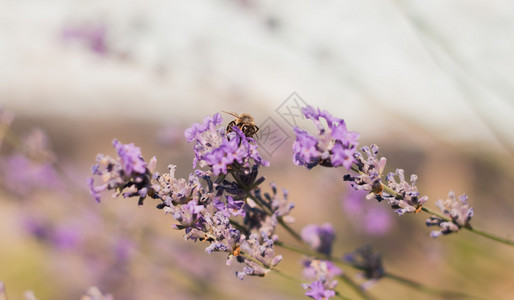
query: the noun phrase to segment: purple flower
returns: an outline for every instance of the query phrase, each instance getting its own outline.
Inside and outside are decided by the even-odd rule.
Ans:
[[[81,236],[79,229],[74,227],[66,226],[59,226],[53,234],[53,243],[56,248],[60,250],[65,250],[74,249],[78,246],[80,242]]]
[[[297,165],[305,165],[310,169],[318,163],[319,157],[319,152],[316,147],[317,143],[316,138],[304,130],[300,130],[297,126],[294,129],[296,136],[296,140],[293,146],[293,151],[294,155],[293,158],[293,162]]]
[[[105,184],[101,186],[95,186],[94,183],[94,178],[92,177],[91,176],[88,180],[88,184],[90,191],[91,196],[95,199],[96,202],[100,204],[101,200],[100,192],[104,191],[107,189],[107,185]]]
[[[301,233],[301,237],[307,244],[318,252],[326,255],[330,256],[332,248],[332,244],[335,237],[334,229],[330,223],[326,223],[320,226],[316,225],[308,225],[304,227]]]
[[[331,297],[335,296],[335,291],[333,290],[327,289],[326,290],[321,281],[314,281],[308,285],[308,289],[305,293],[305,295],[316,300],[325,300],[330,298]]]
[[[141,149],[137,147],[132,143],[128,144],[124,144],[120,143],[117,139],[113,139],[113,144],[121,160],[124,169],[127,174],[131,174],[133,171],[143,175],[146,171],[146,164],[142,158]]]
[[[22,155],[14,155],[4,160],[0,161],[0,175],[2,175],[3,183],[2,181],[3,186],[11,192],[24,197],[37,190],[46,189],[58,189],[63,187],[63,183],[51,163],[38,161],[30,159]]]
[[[201,167],[210,166],[214,175],[227,174],[230,168],[238,169],[241,167],[248,168],[251,164],[268,166],[269,162],[265,161],[259,154],[252,138],[246,137],[242,131],[238,128],[234,127],[232,132],[227,134],[224,129],[218,126],[222,121],[220,114],[215,114],[214,116],[205,118],[203,124],[196,123],[185,131],[185,135],[188,142],[195,142],[193,147],[195,154],[195,158],[193,162],[193,168],[198,163]]]
[[[459,231],[463,227],[472,228],[469,222],[473,215],[473,208],[468,205],[468,197],[464,194],[460,196],[457,201],[456,196],[453,191],[450,191],[446,200],[440,200],[436,201],[436,205],[441,211],[441,212],[451,220],[445,220],[436,216],[432,216],[426,220],[426,226],[438,226],[442,229],[438,231],[432,231],[430,235],[435,238],[441,235],[444,235]]]
[[[106,27],[100,24],[95,25],[84,25],[67,28],[62,31],[62,39],[69,41],[73,40],[81,42],[93,52],[99,55],[103,55],[107,53],[108,49],[107,40],[107,32]]]
[[[208,116],[204,118],[203,124],[197,123],[193,124],[190,128],[186,129],[185,135],[187,142],[191,142],[196,139],[197,141],[202,137],[199,135],[207,131],[214,131],[217,126],[221,124],[223,120],[220,114],[216,112],[216,114],[212,116]],[[201,139],[203,141],[209,141]]]
[[[151,169],[147,166],[141,155],[140,147],[135,147],[134,144],[121,144],[116,138],[113,142],[119,156],[117,159],[101,154],[97,154],[97,164],[92,167],[93,176],[99,176],[103,182],[99,185],[95,185],[94,177],[88,179],[88,183],[92,197],[98,202],[100,202],[100,193],[107,190],[114,190],[113,198],[122,195],[126,198],[131,197],[140,197],[139,203],[141,204],[145,197],[150,194],[154,194],[156,187],[151,184],[151,174],[156,164],[156,157],[152,158],[149,165]]]
[[[219,211],[223,212],[226,217],[235,216],[245,216],[245,212],[243,209],[244,201],[238,201],[234,200],[232,196],[228,196],[226,202],[226,203],[217,198],[212,202],[214,207]]]
[[[356,150],[344,148],[342,144],[340,143],[336,143],[332,148],[332,153],[331,162],[334,167],[341,166],[345,167],[346,169],[350,169],[354,161],[353,155],[355,151]]]
[[[346,128],[344,120],[334,117],[326,111],[321,111],[310,106],[302,110],[304,116],[313,121],[319,131],[316,136],[310,134],[304,130],[295,127],[296,140],[293,146],[293,162],[297,165],[302,165],[310,169],[319,164],[328,167],[334,167],[343,166],[349,170],[354,161],[354,157],[355,149],[358,144],[357,140],[360,134],[353,132],[349,132]],[[322,118],[326,120],[328,127],[326,128],[319,122]]]

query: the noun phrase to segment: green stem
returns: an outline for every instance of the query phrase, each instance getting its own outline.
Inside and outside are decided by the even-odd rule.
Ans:
[[[421,210],[424,212],[428,213],[446,221],[451,222],[453,221],[449,218],[439,213],[428,208],[423,206]]]
[[[514,246],[514,241],[501,237],[495,235],[476,228],[474,228],[470,226],[464,226],[460,228],[462,228],[481,236],[482,236],[495,241],[511,246]],[[432,215],[434,215],[446,221],[451,222],[453,221],[449,218],[444,216],[428,208],[424,207],[421,210]]]
[[[484,237],[510,246],[514,246],[514,241],[507,238],[500,237],[496,235],[486,232],[480,229],[474,228],[470,226],[463,226],[463,228],[471,232]],[[454,222],[450,218],[424,206],[421,209],[422,211],[435,216],[439,218],[448,222]],[[392,195],[397,197],[398,193],[393,190],[386,185],[382,183],[383,190]]]
[[[507,245],[514,246],[514,241],[506,238],[499,237],[495,235],[491,234],[475,228],[471,228],[465,227],[464,228],[474,233],[490,239],[493,240],[503,243]]]
[[[385,273],[383,278],[388,278],[394,280],[407,286],[414,289],[430,294],[441,296],[441,297],[454,299],[455,298],[465,298],[482,299],[482,298],[459,292],[454,291],[442,290],[437,289],[423,285],[419,283],[403,277],[390,273]]]
[[[286,223],[284,222],[282,217],[279,217],[278,220],[279,224],[287,231],[299,242],[303,244],[304,243],[300,235]]]
[[[471,298],[480,299],[479,297],[473,296],[458,292],[445,290],[441,290],[427,286],[409,279],[396,275],[387,272],[384,274],[384,278],[389,278],[394,280],[409,287],[414,288],[422,292],[437,295],[444,297],[451,297],[451,296],[463,298]],[[285,243],[281,241],[276,241],[274,244],[283,248],[297,253],[306,255],[314,257],[318,259],[331,261],[331,262],[351,267],[358,270],[362,270],[362,269],[352,264],[339,259],[335,259],[334,257],[328,256],[315,252],[311,250],[302,248]],[[359,288],[357,284],[354,283],[349,285],[355,290],[355,286],[362,293],[363,291]],[[346,279],[341,277],[342,279],[346,281]],[[366,297],[370,297],[367,294]],[[352,279],[346,278],[350,280]]]
[[[358,284],[346,275],[344,273],[338,276],[340,278],[349,286],[363,299],[367,300],[371,300],[372,299]]]

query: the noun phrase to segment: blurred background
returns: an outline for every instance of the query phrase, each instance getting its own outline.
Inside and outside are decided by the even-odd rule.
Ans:
[[[291,148],[295,136],[290,125],[309,126],[307,122],[288,114],[300,105],[312,104],[345,119],[348,129],[361,133],[360,145],[379,144],[382,155],[388,158],[387,172],[403,167],[407,175],[417,173],[420,193],[430,196],[429,207],[453,190],[457,195],[466,193],[475,212],[471,225],[513,239],[514,187],[514,100],[514,3],[510,1],[279,1],[238,0],[200,1],[66,1],[0,0],[0,93],[2,136],[9,129],[0,149],[0,281],[4,282],[12,299],[22,299],[23,292],[31,288],[39,299],[77,299],[93,284],[118,299],[301,299],[304,289],[273,274],[265,278],[236,279],[234,266],[226,267],[224,254],[206,255],[203,245],[183,241],[182,233],[171,229],[172,218],[154,209],[153,202],[137,208],[136,200],[111,199],[107,194],[99,205],[88,194],[87,179],[98,152],[113,155],[112,138],[141,147],[146,160],[156,154],[161,173],[171,163],[178,165],[177,176],[187,176],[192,169],[193,152],[183,137],[184,129],[221,110],[252,113],[260,127],[268,121],[283,134],[281,143],[263,154],[272,164],[262,174],[290,192],[298,232],[306,224],[332,222],[337,234],[334,255],[341,255],[367,243],[382,254],[386,270],[434,287],[461,291],[491,299],[510,299],[514,294],[514,249],[466,232],[431,239],[424,223],[426,213],[399,217],[384,203],[365,202],[364,195],[352,193],[342,178],[345,170],[317,168],[309,171],[292,165]],[[384,278],[368,290],[377,299],[439,299]],[[285,257],[280,268],[301,279],[301,255],[279,249]],[[341,283],[338,290],[353,298],[353,291]],[[27,149],[45,154],[41,160],[27,155]],[[233,117],[224,114],[225,124]]]

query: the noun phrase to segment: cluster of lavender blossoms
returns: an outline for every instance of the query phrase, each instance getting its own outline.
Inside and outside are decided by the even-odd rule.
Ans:
[[[315,136],[295,126],[296,141],[293,145],[293,162],[297,165],[304,165],[308,170],[319,164],[326,167],[335,167],[342,166],[349,170],[354,162],[354,156],[358,143],[357,141],[359,134],[355,132],[351,132],[347,130],[344,120],[334,117],[325,110],[322,111],[311,106],[302,109],[302,111],[305,117],[313,121],[319,133]],[[327,127],[322,126],[321,118],[326,121]]]
[[[264,276],[282,260],[282,255],[276,255],[274,247],[278,240],[276,228],[279,224],[319,254],[309,257],[303,261],[303,275],[311,281],[302,285],[306,291],[305,295],[314,299],[328,299],[336,295],[337,277],[344,276],[342,270],[335,266],[331,255],[335,232],[330,224],[306,226],[298,236],[287,224],[295,221],[289,214],[295,206],[288,199],[288,193],[284,189],[280,195],[274,183],[270,184],[271,193],[263,192],[259,186],[266,180],[259,174],[259,169],[270,165],[259,154],[254,140],[235,126],[228,130],[222,126],[223,119],[219,113],[204,119],[203,123],[196,123],[185,131],[185,139],[194,146],[193,170],[187,178],[176,178],[176,165],[169,164],[167,173],[160,173],[155,170],[157,161],[154,156],[147,165],[141,154],[141,149],[133,144],[123,144],[116,139],[112,142],[118,154],[116,158],[101,154],[97,155],[97,164],[92,167],[93,175],[99,177],[102,182],[95,184],[94,177],[90,178],[89,183],[92,196],[100,203],[100,192],[113,191],[113,197],[138,197],[141,206],[147,197],[157,202],[157,208],[172,216],[176,222],[172,227],[177,230],[183,230],[185,240],[206,243],[206,253],[219,252],[227,253],[227,266],[235,261],[245,266],[235,274],[240,280],[247,276]],[[342,167],[354,171],[355,175],[346,174],[343,181],[349,181],[355,191],[365,191],[367,200],[386,201],[398,215],[428,211],[423,205],[428,201],[428,196],[421,196],[416,187],[417,176],[413,174],[408,182],[402,169],[389,173],[383,180],[386,158],[378,156],[379,149],[377,145],[366,146],[357,151],[359,133],[347,131],[344,120],[334,117],[327,112],[309,106],[302,110],[305,117],[313,121],[318,133],[314,135],[295,127],[296,139],[293,145],[293,163],[310,169],[318,165],[328,167]],[[426,222],[428,226],[439,226],[441,231],[432,231],[431,237],[458,231],[462,227],[471,228],[469,221],[473,214],[464,194],[458,202],[451,191],[447,200],[436,203],[444,215],[431,216]],[[342,260],[360,270],[367,281],[360,287],[364,289],[385,275],[380,255],[365,246],[345,255]]]
[[[421,196],[416,187],[417,175],[412,174],[408,183],[405,179],[404,169],[397,169],[394,173],[390,172],[386,177],[388,190],[385,190],[382,181],[382,177],[386,163],[386,157],[378,158],[379,147],[373,144],[369,147],[365,146],[361,148],[361,151],[366,154],[366,159],[361,152],[355,152],[355,165],[359,175],[353,176],[348,174],[343,177],[343,180],[351,182],[351,186],[356,190],[363,190],[369,192],[367,199],[371,199],[375,198],[378,201],[387,200],[388,204],[392,207],[399,216],[408,213],[419,212],[423,204],[428,201],[428,196]]]
[[[375,199],[379,202],[386,200],[391,207],[400,216],[406,213],[419,213],[428,200],[428,196],[421,196],[416,185],[418,177],[413,173],[407,182],[403,169],[398,169],[394,172],[387,173],[385,184],[382,179],[387,161],[385,157],[378,157],[379,147],[375,145],[361,147],[361,152],[356,152],[358,133],[347,131],[344,120],[336,118],[327,112],[309,106],[301,110],[305,117],[313,121],[319,131],[315,137],[304,130],[295,127],[296,140],[293,146],[293,162],[297,165],[302,165],[310,169],[318,165],[329,167],[337,167],[341,166],[356,171],[356,175],[346,174],[342,179],[349,182],[354,190],[368,191],[367,200]],[[456,201],[454,196],[451,192],[448,200],[444,201],[439,200],[436,204],[450,220],[434,216],[426,221],[427,226],[437,225],[441,227],[441,231],[432,231],[431,236],[436,237],[440,235],[458,231],[461,227],[470,227],[469,222],[474,210],[467,205],[467,197],[461,196],[460,203]],[[319,121],[323,118],[329,127],[325,128]]]
[[[436,216],[432,216],[426,220],[426,226],[440,226],[440,231],[432,231],[430,235],[435,238],[441,235],[444,235],[459,231],[463,227],[472,228],[469,222],[473,215],[473,208],[468,205],[468,198],[466,194],[460,195],[458,201],[453,191],[450,191],[447,199],[443,200],[439,199],[435,204],[442,212],[447,217],[451,220],[446,220]]]
[[[140,206],[146,198],[152,198],[159,202],[157,208],[172,216],[178,222],[172,226],[178,230],[184,230],[186,240],[198,241],[207,243],[206,253],[223,252],[228,253],[227,264],[231,264],[234,260],[245,265],[242,271],[235,273],[240,279],[248,275],[263,276],[281,261],[282,255],[275,255],[274,243],[279,239],[274,230],[279,223],[291,222],[292,218],[288,216],[294,205],[287,200],[287,190],[279,197],[275,185],[271,184],[271,193],[263,193],[259,186],[265,179],[257,175],[260,167],[270,165],[259,155],[254,139],[245,136],[239,128],[235,127],[228,133],[220,126],[223,121],[219,113],[205,118],[203,124],[195,124],[184,132],[187,141],[192,143],[195,155],[193,165],[196,169],[186,178],[175,178],[176,165],[168,165],[168,173],[155,172],[156,160],[154,156],[148,165],[141,155],[141,150],[132,144],[123,144],[115,139],[113,143],[119,157],[115,158],[101,154],[97,158],[97,163],[93,168],[93,175],[100,177],[102,182],[96,186],[94,178],[89,181],[92,196],[100,202],[100,192],[114,190],[113,197],[121,195],[125,198],[138,197]]]

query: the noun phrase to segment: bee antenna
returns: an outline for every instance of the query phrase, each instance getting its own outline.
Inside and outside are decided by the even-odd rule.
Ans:
[[[239,117],[239,115],[235,113],[226,111],[222,111],[222,112],[233,116],[237,118]]]

